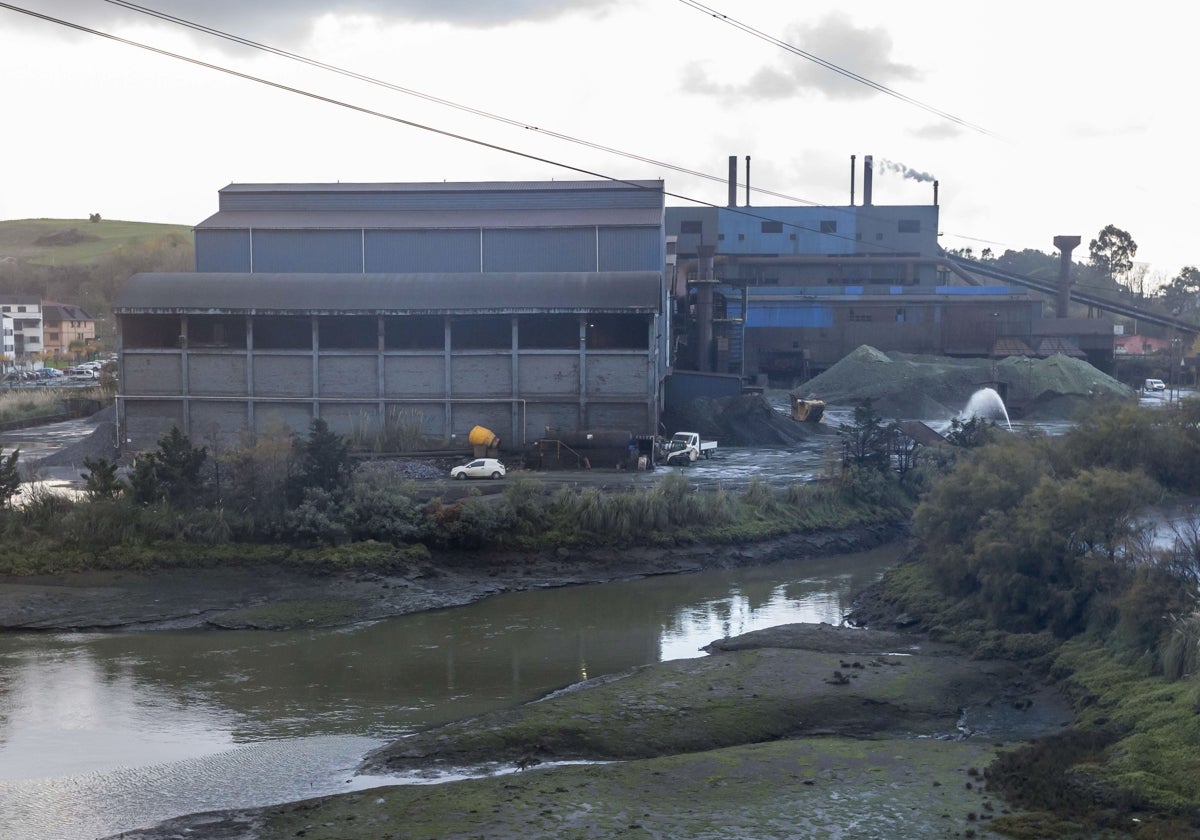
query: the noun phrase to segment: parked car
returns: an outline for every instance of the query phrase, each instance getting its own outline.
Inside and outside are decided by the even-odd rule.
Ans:
[[[464,480],[470,478],[483,478],[498,479],[506,476],[506,468],[499,460],[491,458],[482,458],[473,461],[465,465],[461,465],[453,468],[450,473],[451,477],[457,480]]]
[[[1144,391],[1163,391],[1166,387],[1162,379],[1146,379],[1144,385]]]

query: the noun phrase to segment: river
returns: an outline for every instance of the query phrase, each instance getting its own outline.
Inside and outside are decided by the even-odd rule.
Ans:
[[[501,595],[464,607],[420,613],[370,625],[323,631],[16,635],[0,636],[0,838],[96,838],[198,811],[271,804],[397,782],[395,778],[355,776],[354,769],[366,751],[410,731],[528,701],[570,684],[656,662],[704,655],[698,648],[719,637],[795,621],[840,623],[854,594],[873,581],[898,557],[899,546],[869,552],[769,566]]]

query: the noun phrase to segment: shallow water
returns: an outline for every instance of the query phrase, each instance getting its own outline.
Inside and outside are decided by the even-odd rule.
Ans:
[[[369,625],[330,631],[24,635],[0,637],[0,838],[91,837],[115,833],[195,811],[269,804],[348,790],[389,781],[353,776],[353,769],[368,749],[412,730],[518,704],[575,682],[659,661],[703,655],[699,648],[717,638],[796,620],[839,624],[854,595],[897,559],[899,548],[770,566],[497,596],[467,607],[427,612]]]

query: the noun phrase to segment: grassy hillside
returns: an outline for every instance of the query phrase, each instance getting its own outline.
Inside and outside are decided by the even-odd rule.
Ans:
[[[29,219],[23,220],[0,221],[0,260],[25,262],[40,265],[75,265],[95,262],[109,256],[122,247],[127,248],[173,234],[185,237],[189,245],[193,239],[191,226],[109,220],[93,223],[85,219]]]
[[[190,226],[106,220],[94,223],[87,220],[36,219],[0,221],[0,295],[35,295],[43,299],[78,305],[97,318],[97,337],[103,340],[111,338],[113,325],[108,317],[117,292],[132,275],[139,272],[188,272],[194,270],[194,237]]]

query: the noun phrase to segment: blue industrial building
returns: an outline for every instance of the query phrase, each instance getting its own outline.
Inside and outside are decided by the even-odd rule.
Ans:
[[[942,256],[938,244],[939,210],[936,198],[928,205],[874,205],[869,157],[865,163],[863,204],[842,206],[735,206],[732,186],[729,207],[667,207],[666,231],[675,269],[670,278],[677,323],[674,361],[680,366],[759,379],[774,375],[787,382],[802,380],[828,367],[862,344],[906,352],[974,356],[995,355],[1000,347],[1029,346],[1041,316],[1041,302],[1023,289],[982,284]]]
[[[123,442],[136,449],[150,445],[173,424],[196,437],[283,428],[302,431],[318,415],[340,432],[382,425],[399,412],[434,439],[463,441],[476,424],[495,430],[505,446],[519,446],[548,433],[603,428],[649,434],[657,431],[663,381],[668,372],[669,322],[664,270],[664,197],[662,181],[586,182],[229,185],[219,192],[219,211],[196,227],[196,273],[135,275],[119,294],[114,311],[118,318],[122,375],[118,415]]]

